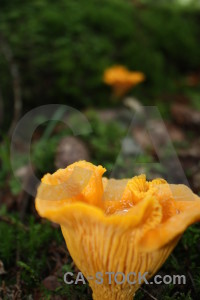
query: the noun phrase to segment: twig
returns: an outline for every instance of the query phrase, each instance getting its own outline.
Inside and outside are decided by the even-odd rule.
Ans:
[[[16,124],[19,119],[21,114],[22,104],[21,94],[20,77],[18,67],[14,59],[12,51],[9,45],[0,32],[0,47],[1,51],[8,63],[9,68],[13,83],[13,87],[14,107],[14,113],[13,120],[9,129],[8,134],[11,135],[14,128],[15,128]]]
[[[0,88],[0,126],[3,122],[3,112],[4,110],[3,105],[4,107],[3,102],[3,98],[2,93]]]
[[[156,298],[152,295],[146,290],[141,287],[140,288],[141,290],[148,295],[151,299],[155,300],[159,300]]]
[[[13,226],[16,226],[26,231],[29,231],[29,228],[24,225],[25,224],[19,223],[19,222],[12,219],[8,217],[4,216],[0,216],[0,221],[4,222]]]
[[[16,273],[16,283],[18,288],[20,289],[20,283],[21,275],[20,268]],[[16,257],[16,261],[17,263],[20,259],[20,248],[19,241],[17,238],[17,246]]]
[[[22,295],[21,294],[21,268],[19,268],[16,273],[16,290],[13,298],[15,298],[12,300],[20,300]],[[17,238],[17,242],[16,257],[16,265],[19,260],[20,262],[20,247],[19,238]]]
[[[33,165],[32,170],[30,167],[27,172],[25,181],[24,182],[24,188],[20,193],[17,198],[17,204],[19,208],[20,206],[20,219],[22,223],[25,217],[29,202],[29,199],[30,195],[25,191],[28,190],[29,185],[30,186],[32,186],[32,172],[36,171]]]
[[[190,170],[191,174],[194,175],[198,173],[200,168],[200,162],[198,162],[197,165],[193,166]]]
[[[0,292],[2,292],[3,296],[6,296],[6,290],[7,290],[5,281],[3,280],[0,288]],[[2,299],[1,297],[0,299]]]
[[[193,287],[195,293],[197,296],[197,293],[195,285],[194,280],[189,270],[187,272]]]

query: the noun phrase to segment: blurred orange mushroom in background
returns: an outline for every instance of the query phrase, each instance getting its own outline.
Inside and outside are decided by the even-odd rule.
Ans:
[[[42,182],[38,189],[36,200],[36,209],[40,215],[54,222],[59,223],[69,251],[76,265],[88,280],[93,292],[93,300],[117,300],[122,299],[131,300],[140,286],[143,282],[130,283],[135,278],[133,274],[143,274],[148,271],[147,279],[153,276],[165,261],[188,226],[193,223],[200,220],[200,198],[194,194],[189,188],[183,185],[170,185],[163,179],[156,179],[147,182],[145,175],[136,176],[131,179],[113,179],[101,178],[105,170],[102,166],[97,166],[85,161],[80,161],[69,166],[65,169],[60,169],[52,175],[48,174],[42,178]],[[115,280],[109,281],[108,272],[124,274],[132,274],[129,278],[129,282],[126,280],[120,285]],[[98,272],[102,272],[102,284],[97,283],[95,279]]]
[[[130,71],[126,68],[125,67],[120,65],[117,65],[110,68],[106,69],[103,76],[103,80],[106,84],[111,86],[113,88],[113,92],[115,97],[119,98],[125,95],[131,88],[144,81],[145,77],[143,73],[141,72],[136,72]]]

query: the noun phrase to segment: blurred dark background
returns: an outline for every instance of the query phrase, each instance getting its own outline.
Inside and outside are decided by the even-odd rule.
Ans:
[[[86,1],[60,0],[56,1],[46,0],[31,0],[23,3],[17,0],[9,1],[1,0],[0,21],[1,52],[0,59],[0,87],[5,111],[3,118],[7,125],[12,117],[13,97],[13,90],[10,66],[5,54],[5,47],[10,49],[13,58],[18,67],[21,84],[23,111],[27,111],[33,107],[46,103],[59,103],[70,104],[77,108],[84,108],[89,106],[104,107],[108,106],[108,90],[102,82],[102,75],[105,69],[116,63],[124,65],[131,69],[143,71],[146,76],[146,82],[135,89],[133,94],[139,97],[143,103],[154,103],[157,99],[167,101],[176,94],[194,92],[194,89],[188,89],[188,85],[195,84],[198,79],[186,80],[192,76],[200,77],[200,58],[199,54],[200,44],[200,9],[195,5],[181,5],[174,1],[138,1],[118,0]]]

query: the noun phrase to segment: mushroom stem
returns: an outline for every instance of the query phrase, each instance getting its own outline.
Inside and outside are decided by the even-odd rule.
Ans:
[[[138,288],[138,286],[127,286],[123,288],[121,285],[100,285],[92,284],[90,281],[90,285],[92,289],[93,293],[93,300],[133,300],[134,298],[135,293]]]

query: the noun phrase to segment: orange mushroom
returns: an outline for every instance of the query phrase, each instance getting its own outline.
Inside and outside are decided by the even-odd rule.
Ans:
[[[132,72],[127,69],[123,66],[118,65],[107,69],[104,73],[103,80],[106,84],[112,86],[114,95],[117,97],[121,97],[127,93],[131,88],[140,83],[144,81],[145,77],[143,73],[141,72]]]
[[[142,283],[137,281],[133,284],[126,280],[120,285],[114,280],[109,280],[108,272],[125,275],[132,274],[131,280],[133,280],[133,272],[143,274],[148,271],[147,279],[153,276],[162,265],[176,245],[182,234],[190,224],[200,220],[200,198],[184,185],[171,185],[162,179],[156,179],[150,182],[146,180],[145,175],[136,176],[131,179],[124,179],[120,180],[101,178],[105,170],[102,166],[96,166],[83,160],[71,165],[65,169],[60,169],[52,175],[48,174],[43,177],[42,182],[38,189],[36,200],[36,209],[40,215],[54,222],[59,223],[69,251],[76,265],[88,280],[93,292],[93,300],[128,300],[133,299],[135,293]],[[98,272],[102,274],[103,283],[99,284],[95,279]]]

